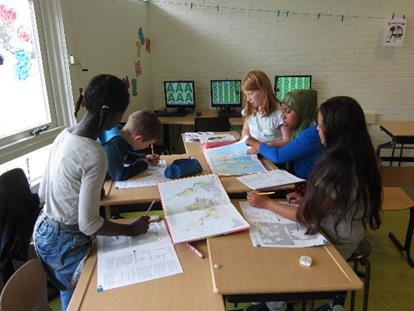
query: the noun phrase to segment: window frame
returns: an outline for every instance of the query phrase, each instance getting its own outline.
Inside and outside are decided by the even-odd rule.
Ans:
[[[39,41],[39,45],[45,80],[46,92],[48,97],[51,121],[48,130],[36,136],[30,136],[29,130],[5,137],[0,143],[0,164],[1,164],[45,146],[51,143],[58,134],[66,127],[75,124],[75,119],[73,113],[73,100],[72,89],[64,29],[62,12],[60,0],[26,0],[32,2],[34,9]]]

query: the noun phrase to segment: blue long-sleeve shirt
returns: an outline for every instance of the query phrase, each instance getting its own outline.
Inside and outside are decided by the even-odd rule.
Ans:
[[[112,179],[116,181],[120,181],[128,179],[147,169],[149,165],[144,161],[145,153],[134,151],[131,147],[120,134],[119,128],[116,127],[104,132],[99,138],[106,155],[108,163],[107,179]],[[139,159],[143,161],[135,161]]]
[[[308,179],[313,167],[325,150],[325,147],[321,144],[316,125],[312,125],[304,130],[290,142],[284,146],[278,147],[269,146],[265,144],[260,144],[259,151],[264,157],[277,164],[293,162],[294,170],[295,175],[304,179]]]

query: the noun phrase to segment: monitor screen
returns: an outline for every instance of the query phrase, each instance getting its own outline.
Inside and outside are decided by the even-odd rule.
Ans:
[[[241,80],[211,80],[210,83],[211,99],[211,103],[212,107],[242,107],[241,94]]]
[[[310,75],[292,75],[288,76],[275,76],[275,93],[278,100],[283,100],[286,95],[286,93],[292,90],[299,89],[309,89],[311,88],[311,84],[312,76]]]
[[[195,92],[194,81],[164,81],[164,90],[166,107],[171,108],[184,107],[182,108],[188,107],[190,108],[195,106]]]

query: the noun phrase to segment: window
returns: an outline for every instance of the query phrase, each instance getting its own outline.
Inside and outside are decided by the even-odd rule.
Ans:
[[[59,0],[0,0],[0,84],[2,88],[0,95],[1,110],[0,117],[0,164],[13,159],[49,144],[62,129],[74,123],[72,108],[73,99],[71,93],[71,88],[60,4]],[[34,130],[44,127],[49,129],[39,135],[35,135]]]

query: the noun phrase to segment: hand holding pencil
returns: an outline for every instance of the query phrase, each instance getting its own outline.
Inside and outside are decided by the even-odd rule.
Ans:
[[[154,199],[149,206],[149,207],[142,217],[139,218],[130,223],[130,225],[132,229],[131,235],[134,236],[145,233],[148,231],[150,221],[150,217],[148,215],[149,211],[151,210],[155,203]]]
[[[247,199],[249,203],[252,207],[263,208],[267,208],[268,204],[273,200],[267,196],[274,193],[275,192],[267,192],[263,193],[255,191],[251,191],[247,193]]]

